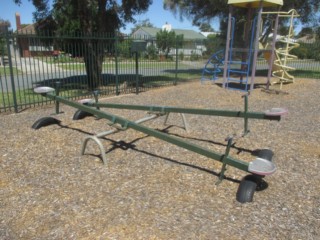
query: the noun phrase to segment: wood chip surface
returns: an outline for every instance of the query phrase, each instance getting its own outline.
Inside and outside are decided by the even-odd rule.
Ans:
[[[98,146],[90,140],[84,155],[80,154],[84,139],[97,133],[114,129],[106,120],[90,117],[77,121],[72,120],[75,109],[61,104],[62,114],[54,115],[54,106],[32,109],[17,114],[1,115],[0,164],[0,239],[197,239],[320,239],[320,100],[320,80],[297,79],[295,83],[283,86],[284,95],[279,91],[262,91],[260,87],[251,92],[249,99],[249,111],[261,112],[276,107],[286,107],[290,113],[280,121],[249,120],[250,134],[242,138],[237,138],[230,152],[231,156],[246,161],[254,161],[256,149],[269,148],[275,152],[274,161],[277,167],[276,173],[265,178],[268,184],[267,190],[255,192],[253,202],[242,204],[236,201],[236,194],[240,181],[247,173],[232,167],[228,167],[225,179],[220,185],[216,185],[221,167],[221,163],[131,129],[106,136],[101,141],[106,150],[107,164],[103,165]],[[101,99],[101,102],[222,109],[243,111],[243,92],[224,89],[217,85],[198,81],[145,92]],[[242,119],[186,114],[189,131],[184,130],[181,115],[172,113],[165,126],[163,116],[142,125],[159,130],[223,154],[226,148],[225,138],[235,133],[238,137],[242,133],[244,124]],[[147,112],[110,109],[102,110],[133,120],[145,117]],[[30,126],[40,118],[50,116],[61,120],[61,125],[53,125],[34,130]]]

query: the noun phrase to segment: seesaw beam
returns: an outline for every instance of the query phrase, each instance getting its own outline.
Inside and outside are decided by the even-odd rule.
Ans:
[[[175,107],[165,106],[156,106],[148,105],[150,106],[140,105],[119,104],[109,103],[102,103],[88,102],[87,105],[90,106],[95,107],[114,108],[118,109],[137,110],[147,111],[151,112],[170,113],[176,113],[193,114],[202,115],[217,116],[228,117],[245,118],[258,119],[273,120],[280,121],[282,116],[278,115],[268,115],[268,113],[258,112],[237,111],[227,110],[206,109],[188,108]]]
[[[252,174],[245,177],[241,182],[238,189],[236,198],[240,203],[251,202],[253,197],[254,191],[258,188],[263,189],[261,187],[266,186],[262,178],[275,172],[276,168],[272,161],[273,152],[271,150],[267,149],[260,151],[257,158],[251,162],[247,162],[236,159],[229,156],[229,151],[232,145],[232,138],[228,139],[227,147],[224,154],[220,154],[205,148],[153,129],[140,125],[140,121],[146,121],[150,118],[146,118],[134,122],[118,116],[100,110],[100,109],[97,105],[96,108],[85,105],[83,103],[74,102],[58,96],[53,88],[45,87],[41,87],[34,89],[35,92],[57,102],[55,104],[63,103],[84,112],[103,118],[110,120],[114,124],[121,124],[121,131],[130,128],[160,139],[186,149],[207,157],[222,162],[222,167],[218,183],[222,181],[227,164]],[[90,136],[86,138],[82,149],[82,155],[84,152],[85,146],[88,140],[92,139],[99,145],[101,152],[106,153],[102,144],[97,137],[113,133],[114,130],[102,133],[95,136]],[[280,115],[286,113],[280,108],[274,108],[264,114],[258,114],[259,119],[267,117],[273,116],[278,118]],[[171,108],[172,112],[200,114],[202,110],[197,109],[195,113],[194,109]],[[232,113],[228,111],[203,110],[203,114],[209,111],[213,114],[219,114],[220,117],[223,111],[228,116],[241,116],[242,112]],[[46,123],[58,123],[58,120],[49,118],[43,118],[45,119],[36,121],[38,122],[36,129],[38,129],[42,126],[49,125]],[[147,106],[134,106],[130,105],[130,108],[141,108],[138,110],[145,110],[159,112],[166,112],[162,109],[170,109],[163,107],[159,110],[158,107],[152,106],[152,109],[144,109],[149,107]],[[245,113],[244,117],[246,130],[248,119],[248,101],[245,97]],[[105,164],[107,160],[103,153],[102,156]],[[274,119],[271,117],[271,120],[277,120],[279,119]],[[180,112],[182,111],[189,111],[187,112]]]
[[[230,156],[225,156],[224,154],[220,154],[198,145],[185,141],[181,139],[150,128],[144,126],[115,115],[79,103],[68,100],[64,98],[48,92],[49,93],[41,93],[45,96],[53,100],[70,106],[92,114],[98,117],[107,119],[114,124],[120,124],[124,128],[131,128],[135,130],[157,138],[199,154],[218,161],[222,162],[226,164],[247,172],[254,172],[251,170],[249,170],[250,163],[244,161],[236,159]],[[271,172],[266,172],[262,174],[265,175],[271,174]],[[252,165],[254,161],[250,164]],[[272,174],[274,171],[272,169]]]

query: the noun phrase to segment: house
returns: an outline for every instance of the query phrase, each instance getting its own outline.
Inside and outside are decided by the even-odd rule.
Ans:
[[[16,19],[16,24],[17,32],[16,30],[17,37],[16,44],[18,48],[18,51],[21,57],[32,57],[37,56],[52,55],[54,49],[52,45],[49,45],[41,41],[41,39],[37,36],[35,28],[36,27],[36,23],[32,24],[21,24],[20,14],[16,13],[15,15]]]
[[[141,27],[131,34],[131,37],[135,39],[145,40],[147,43],[147,47],[151,44],[155,45],[156,47],[156,37],[157,33],[161,30],[174,31],[176,35],[183,35],[184,43],[183,49],[179,49],[179,53],[183,52],[184,55],[188,55],[195,54],[202,55],[202,52],[206,51],[205,45],[204,44],[204,40],[207,38],[203,35],[193,30],[181,29],[173,29],[170,24],[166,23],[166,24],[161,27],[163,28],[147,27]],[[172,55],[176,54],[175,49],[170,52],[171,56]]]
[[[316,42],[316,35],[314,34],[308,34],[304,36],[298,39],[297,38],[297,42],[304,43],[312,44]]]
[[[221,33],[217,32],[199,32],[206,37],[208,37],[210,35],[218,35]]]
[[[2,66],[8,63],[8,60],[6,48],[5,43],[6,45],[6,41],[4,41],[1,37],[0,42],[0,47],[1,45],[0,54],[0,66]],[[7,21],[0,21],[0,33],[1,35],[7,33],[8,31],[9,26],[10,28],[10,23]]]

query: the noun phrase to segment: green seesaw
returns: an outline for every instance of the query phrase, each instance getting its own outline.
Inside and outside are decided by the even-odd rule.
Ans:
[[[118,131],[130,128],[186,149],[199,154],[218,161],[222,163],[222,166],[219,177],[219,183],[223,180],[227,165],[232,166],[246,172],[251,174],[244,177],[239,186],[237,193],[237,200],[240,202],[248,202],[252,201],[255,190],[260,189],[267,185],[262,177],[273,174],[276,170],[276,165],[272,162],[273,152],[268,149],[263,149],[258,153],[258,157],[250,162],[243,161],[230,156],[229,152],[232,145],[233,137],[227,138],[227,144],[225,152],[221,154],[198,145],[142,125],[140,123],[165,115],[167,118],[169,113],[180,113],[183,118],[185,128],[187,129],[185,119],[183,114],[191,114],[228,117],[244,118],[244,135],[248,134],[248,119],[274,120],[279,121],[282,115],[287,113],[287,110],[280,108],[274,108],[265,112],[248,112],[248,95],[244,96],[245,103],[244,111],[186,108],[163,106],[154,106],[134,105],[103,103],[98,103],[97,92],[94,93],[95,100],[86,100],[78,102],[69,100],[58,95],[54,88],[46,87],[36,87],[34,91],[56,102],[56,111],[59,112],[59,102],[78,109],[73,118],[74,120],[78,120],[82,118],[90,115],[109,120],[111,125],[116,127],[116,129],[100,133],[94,136],[89,136],[84,140],[81,153],[84,154],[86,145],[90,139],[96,142],[99,146],[103,161],[106,165],[105,149],[99,139],[100,138]],[[147,111],[153,115],[136,121],[131,121],[122,117],[100,110],[103,107],[111,108]],[[32,128],[37,129],[47,125],[60,123],[60,121],[52,117],[45,117],[38,120],[33,124]]]

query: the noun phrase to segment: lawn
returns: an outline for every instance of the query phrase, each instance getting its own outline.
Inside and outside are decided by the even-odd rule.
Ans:
[[[0,76],[8,75],[9,77],[10,73],[10,69],[11,68],[7,67],[4,66],[0,67]],[[13,74],[18,75],[16,74],[20,74],[23,72],[15,67],[13,67]]]

